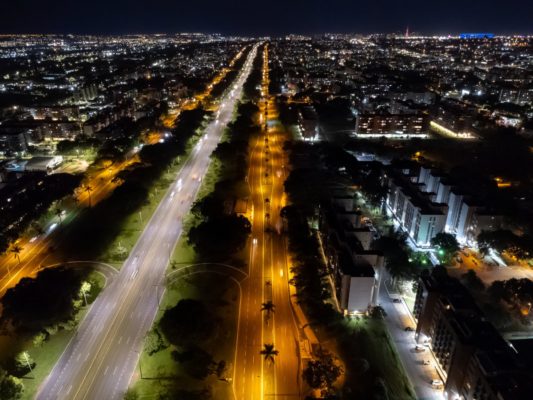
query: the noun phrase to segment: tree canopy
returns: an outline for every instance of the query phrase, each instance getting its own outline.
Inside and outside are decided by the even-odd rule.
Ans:
[[[203,302],[193,299],[182,299],[173,307],[165,311],[159,323],[160,328],[166,339],[172,344],[180,346],[189,346],[196,345],[203,342],[212,336],[217,327],[217,321],[215,317],[208,309]]]
[[[0,368],[0,398],[3,400],[19,400],[22,396],[24,389],[24,387],[21,380],[10,375],[4,370]]]
[[[80,298],[80,289],[84,275],[78,270],[58,267],[43,270],[34,278],[23,278],[15,287],[8,289],[1,301],[3,308],[2,321],[11,323],[17,330],[29,332],[37,332],[48,326],[68,321],[73,318],[76,310],[74,302]]]
[[[482,254],[488,254],[490,248],[491,248],[499,252],[506,252],[510,255],[521,259],[530,257],[533,253],[533,239],[528,235],[519,236],[508,230],[496,230],[494,231],[482,231],[478,236],[477,240],[479,249]]]
[[[335,382],[340,376],[342,374],[343,370],[335,361],[331,353],[323,349],[319,349],[314,360],[309,361],[303,372],[303,378],[312,389],[321,389],[325,395],[330,392]]]
[[[251,225],[247,218],[233,214],[209,219],[190,229],[188,236],[188,242],[192,245],[199,256],[204,259],[221,258],[227,258],[232,254],[244,248],[247,239],[251,232]]]
[[[439,259],[444,263],[450,263],[451,260],[459,250],[460,248],[455,236],[449,233],[444,232],[440,232],[431,239],[431,245],[437,248],[437,254]]]

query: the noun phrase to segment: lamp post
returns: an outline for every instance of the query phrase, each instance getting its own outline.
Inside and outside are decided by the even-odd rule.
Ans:
[[[33,371],[31,365],[29,361],[29,357],[27,352],[25,351],[23,351],[22,354],[30,371],[31,374]]]
[[[86,307],[88,304],[86,296],[87,291],[89,291],[91,287],[90,284],[91,283],[85,282],[84,281],[81,287],[81,291],[83,295],[85,304]]]

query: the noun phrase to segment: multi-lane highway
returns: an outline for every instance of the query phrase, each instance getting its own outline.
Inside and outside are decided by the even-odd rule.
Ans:
[[[301,372],[298,351],[298,330],[291,307],[288,281],[289,277],[285,245],[281,230],[280,210],[284,205],[285,156],[282,148],[286,133],[276,124],[277,112],[273,98],[268,95],[268,48],[264,48],[264,61],[261,110],[260,122],[265,122],[263,134],[252,140],[251,147],[250,167],[248,177],[253,202],[252,229],[252,240],[249,269],[249,278],[243,282],[242,291],[243,295],[239,328],[234,386],[236,399],[248,400],[269,398],[284,399],[296,399],[301,398],[299,377]],[[273,343],[279,353],[273,364],[262,360],[260,353],[264,343]],[[261,312],[261,304],[272,300],[276,308],[269,318]]]
[[[151,218],[116,278],[99,296],[80,325],[77,333],[40,389],[37,399],[119,399],[127,388],[136,366],[144,336],[149,329],[157,312],[160,298],[162,294],[164,275],[170,255],[182,231],[182,218],[191,207],[209,164],[210,156],[220,139],[226,125],[230,122],[235,105],[241,95],[243,85],[250,72],[257,49],[257,45],[249,54],[240,74],[227,95],[222,99],[217,118],[207,127],[203,136],[193,149],[190,157],[179,172]]]

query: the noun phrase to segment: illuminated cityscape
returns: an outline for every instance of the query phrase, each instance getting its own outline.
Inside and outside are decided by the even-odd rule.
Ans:
[[[337,0],[327,9],[313,0],[309,4],[223,5],[207,2],[200,18],[198,5],[177,6],[163,0],[142,11],[138,3],[109,5],[98,21],[99,0],[81,16],[71,6],[57,7],[28,0],[24,5],[6,5],[0,43],[0,400],[262,400],[323,399],[526,400],[533,391],[533,36],[509,29],[528,29],[524,19],[533,6],[516,5],[516,19],[503,7],[496,25],[496,10],[482,9],[470,24],[455,21],[456,14],[442,9],[441,20],[408,5],[339,5]],[[111,22],[109,14],[120,10],[124,16]]]

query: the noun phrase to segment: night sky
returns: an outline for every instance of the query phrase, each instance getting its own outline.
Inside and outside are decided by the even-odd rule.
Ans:
[[[99,33],[104,34],[125,33],[219,32],[224,34],[275,35],[290,33],[349,32],[363,33],[404,31],[407,25],[412,30],[423,33],[457,33],[463,31],[488,31],[498,33],[533,33],[533,0],[366,0],[271,0],[265,1],[247,0],[56,0],[0,0],[0,33]]]

